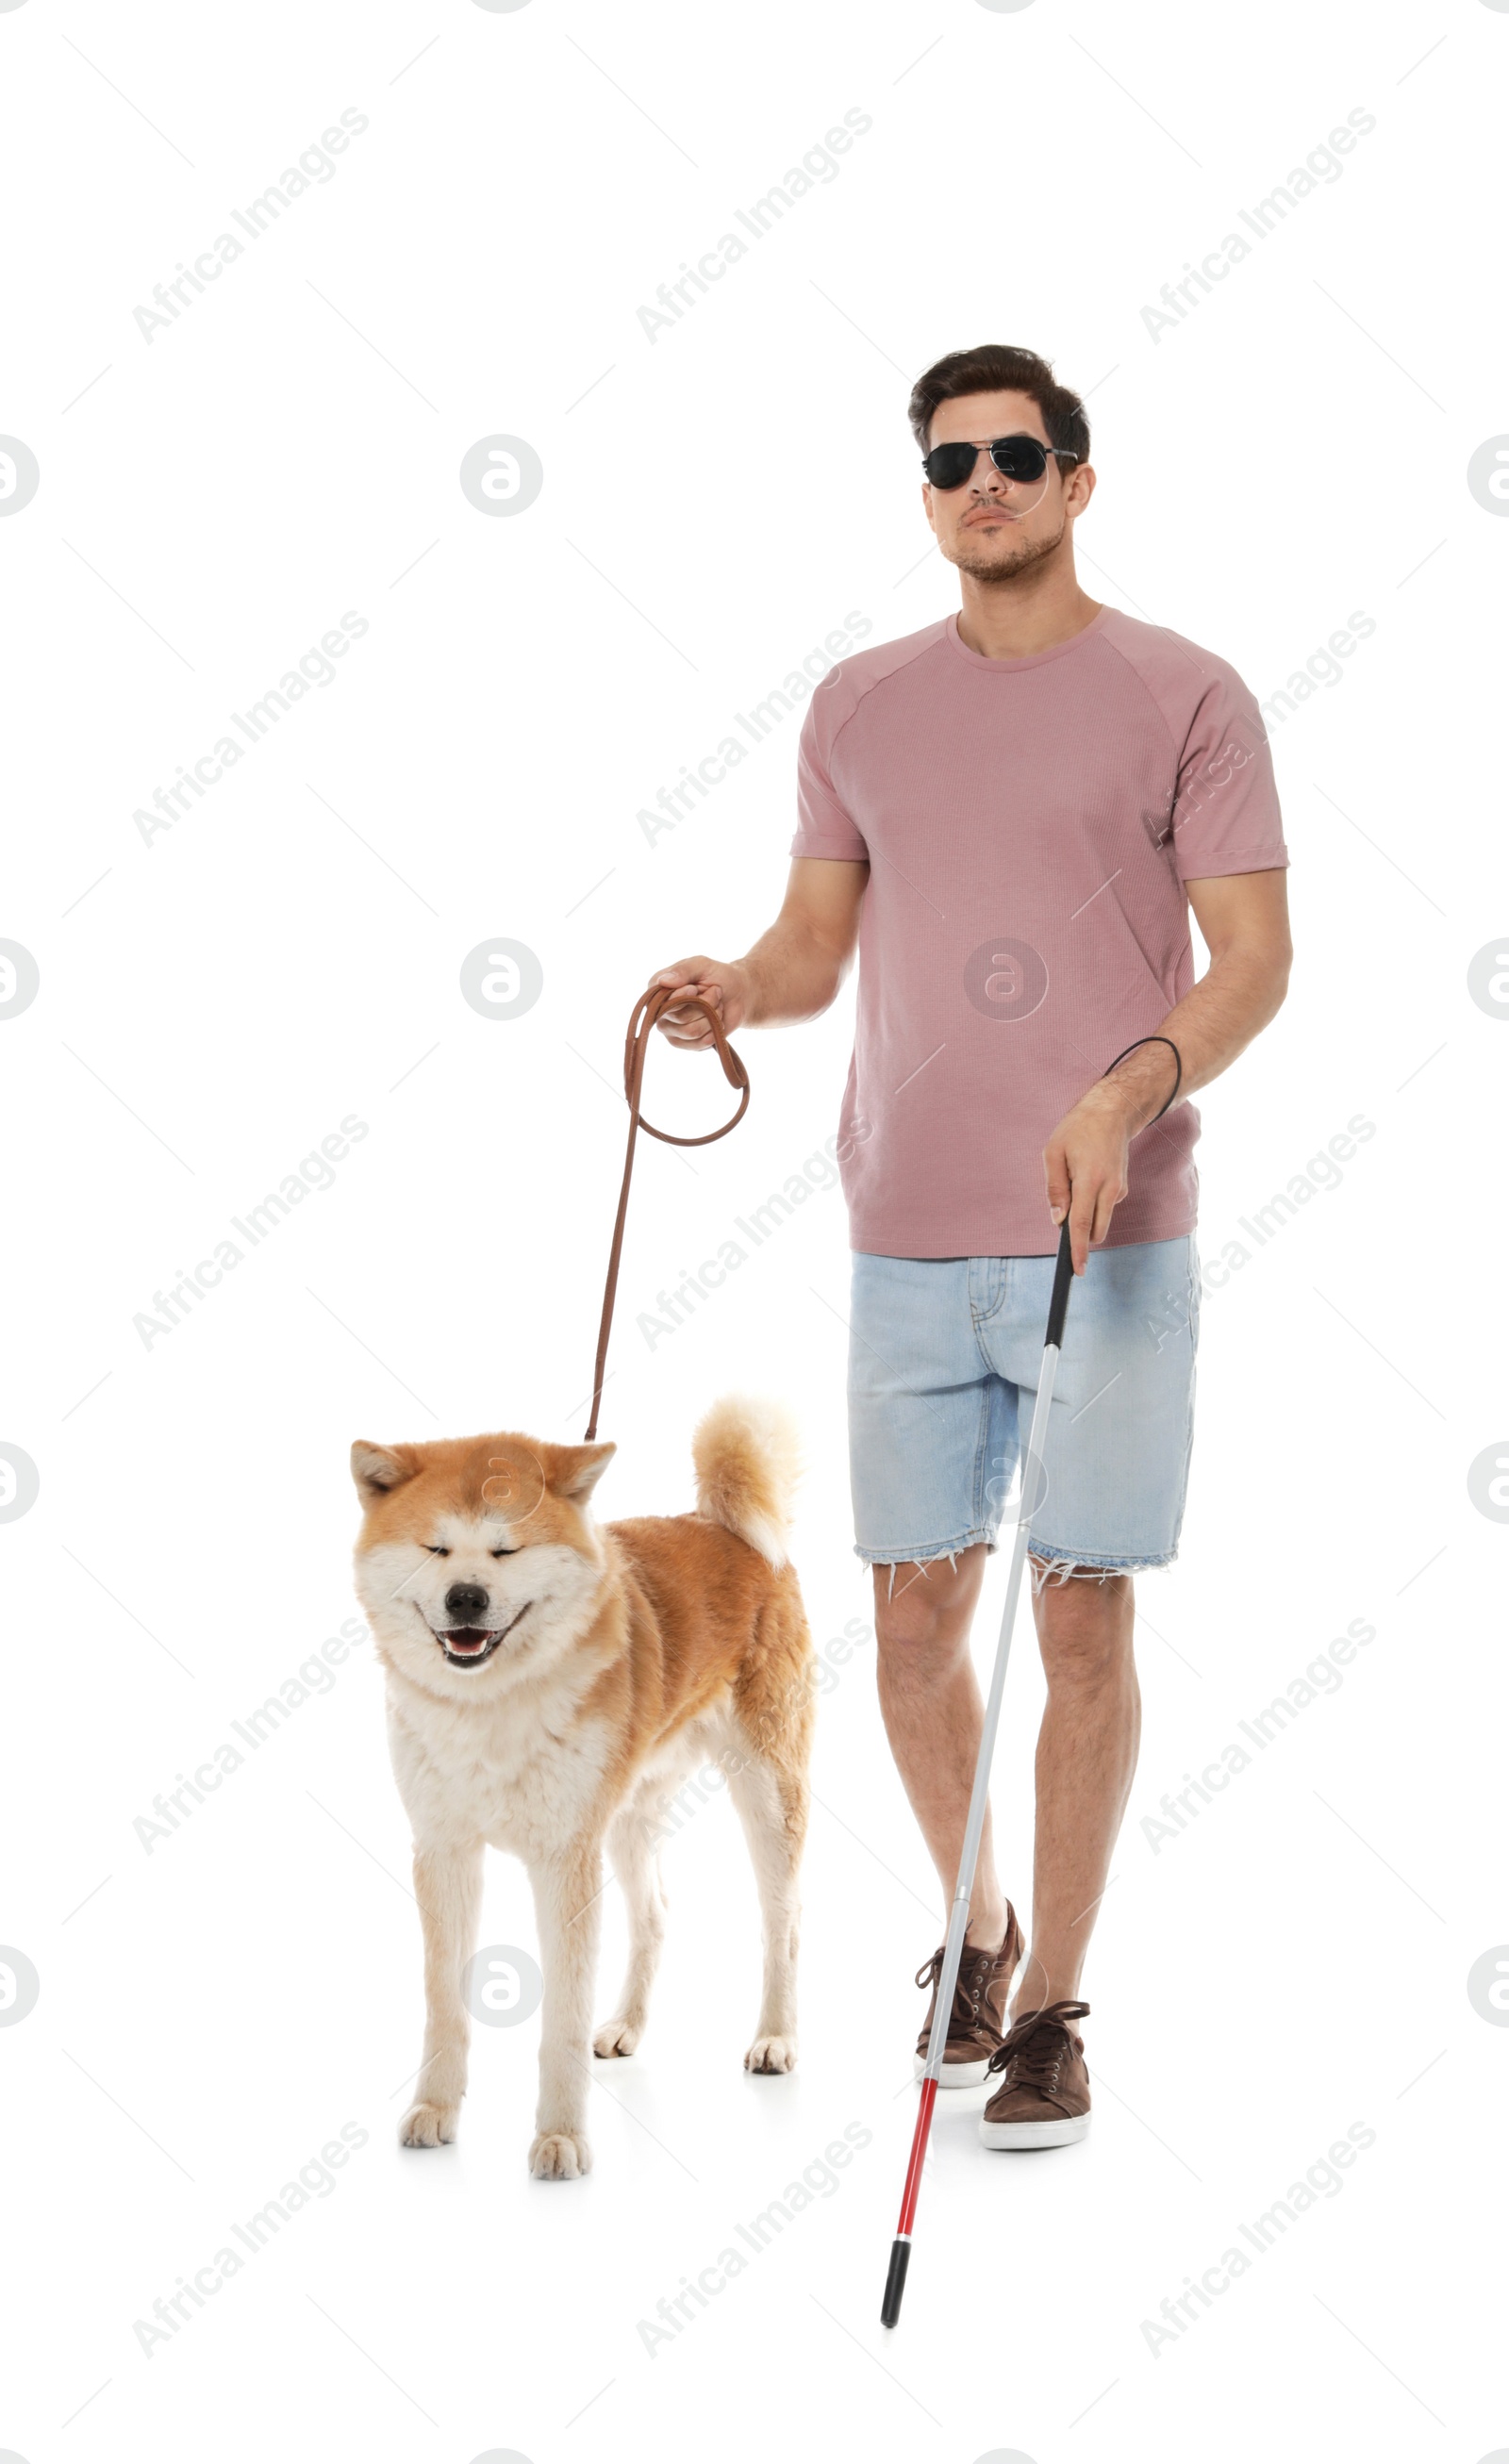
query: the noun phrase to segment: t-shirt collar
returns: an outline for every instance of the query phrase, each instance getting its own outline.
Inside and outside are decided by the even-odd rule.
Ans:
[[[1075,635],[1037,653],[1010,658],[994,658],[973,651],[959,637],[957,611],[948,617],[945,627],[945,637],[956,654],[977,670],[1006,673],[1026,671],[1063,657],[1102,630],[1113,611],[1103,604],[1097,615]]]

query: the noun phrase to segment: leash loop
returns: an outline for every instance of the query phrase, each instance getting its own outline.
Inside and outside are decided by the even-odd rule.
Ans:
[[[689,1147],[712,1143],[728,1134],[743,1118],[751,1097],[748,1072],[741,1056],[729,1042],[719,1011],[706,998],[659,984],[639,997],[631,1015],[625,1045],[624,1084],[630,1120],[623,1176],[611,1243],[595,1362],[590,1415],[585,1441],[595,1440],[621,1256],[636,1138],[639,1128],[661,1142]],[[640,1097],[650,1039],[661,1013],[672,1004],[699,1008],[708,1022],[726,1081],[741,1091],[738,1108],[722,1125],[698,1136],[680,1136],[657,1128],[641,1114]]]

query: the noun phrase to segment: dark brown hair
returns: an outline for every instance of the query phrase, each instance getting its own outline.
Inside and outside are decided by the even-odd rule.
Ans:
[[[928,368],[913,386],[908,405],[909,423],[921,454],[929,451],[931,419],[941,402],[967,395],[1009,390],[1026,394],[1039,408],[1049,443],[1083,462],[1090,456],[1090,425],[1081,398],[1054,381],[1051,363],[1026,347],[990,344],[951,352]]]

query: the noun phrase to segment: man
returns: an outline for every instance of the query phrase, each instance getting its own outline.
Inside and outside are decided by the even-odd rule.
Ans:
[[[1096,487],[1084,406],[1033,352],[996,344],[949,354],[918,380],[909,404],[928,524],[961,580],[959,613],[844,659],[815,688],[799,746],[799,825],[782,914],[741,960],[685,959],[651,979],[716,1002],[726,1028],[795,1023],[826,1009],[859,950],[856,1036],[841,1120],[853,1257],[849,1425],[857,1553],[873,1567],[880,1702],[894,1756],[949,1901],[956,1876],[983,1715],[968,1630],[1031,1419],[1060,1221],[1069,1214],[1075,1274],[1029,1559],[1048,1700],[1038,1742],[1032,1949],[998,1884],[987,1821],[943,2070],[945,2086],[997,2080],[979,2127],[988,2147],[1059,2145],[1088,2131],[1080,1972],[1135,1768],[1139,1732],[1132,1574],[1175,1558],[1191,1444],[1199,1288],[1192,1093],[1225,1070],[1282,1003],[1290,962],[1281,826],[1268,746],[1254,698],[1230,665],[1177,635],[1093,601],[1076,581],[1073,532]],[[696,1050],[713,1040],[699,1012],[672,1006],[659,1021],[672,1045]],[[1195,981],[1189,909],[1210,957]],[[938,1989],[942,1949],[918,1976]]]

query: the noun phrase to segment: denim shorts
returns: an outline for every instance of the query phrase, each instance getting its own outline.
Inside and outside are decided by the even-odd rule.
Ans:
[[[892,1564],[942,1558],[982,1541],[992,1550],[1004,1517],[1014,1530],[1022,1485],[1012,1480],[1027,1445],[1044,1346],[1054,1257],[914,1259],[853,1252],[849,1392],[851,1472],[857,1555],[868,1563]],[[1051,1574],[1124,1573],[1168,1565],[1176,1556],[1192,1441],[1201,1270],[1193,1233],[1166,1241],[1096,1248],[1072,1287],[1040,1476],[1035,1475],[1031,1546],[1037,1587]]]

